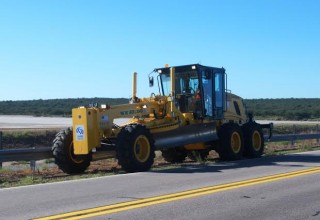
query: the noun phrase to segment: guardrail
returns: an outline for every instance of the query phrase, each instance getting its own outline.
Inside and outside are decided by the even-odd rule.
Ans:
[[[35,161],[39,160],[52,158],[51,148],[49,147],[45,147],[17,149],[2,149],[2,133],[0,130],[0,167],[2,166],[2,162],[19,161],[30,161],[30,165],[31,169],[35,170],[35,165],[36,167]],[[271,139],[268,140],[266,139],[267,142],[276,142],[287,141],[292,143],[292,146],[296,140],[302,140],[315,139],[319,144],[320,137],[320,133],[315,133],[313,134],[300,134],[278,135],[273,135]]]
[[[33,148],[13,149],[4,149],[0,150],[0,162],[20,161],[37,160],[39,160],[51,158],[53,157],[51,152],[51,148],[49,147],[43,147],[39,148]]]
[[[298,134],[280,135],[273,135],[269,142],[277,142],[286,141],[290,141],[294,143],[297,140],[301,140],[316,139],[319,144],[320,134],[320,133],[316,133],[314,134]]]
[[[2,131],[0,131],[0,152],[2,149],[2,135],[3,135]],[[0,168],[2,168],[2,162],[0,162]]]

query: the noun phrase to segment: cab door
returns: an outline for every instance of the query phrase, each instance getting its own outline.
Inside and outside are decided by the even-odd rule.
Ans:
[[[217,119],[223,119],[224,117],[224,112],[225,94],[225,78],[224,80],[225,74],[226,73],[216,72],[214,74],[214,101],[213,99],[214,107],[214,118]]]
[[[202,99],[203,107],[203,115],[210,118],[214,117],[214,104],[213,99],[214,95],[213,88],[214,87],[213,74],[214,74],[212,70],[208,69],[203,69],[201,72],[202,93],[203,95]]]
[[[216,119],[223,119],[224,115],[224,106],[225,100],[224,102],[225,92],[225,74],[224,72],[220,72],[214,69],[203,69],[201,72],[202,93],[203,95],[202,100],[203,98],[203,115],[206,117]]]

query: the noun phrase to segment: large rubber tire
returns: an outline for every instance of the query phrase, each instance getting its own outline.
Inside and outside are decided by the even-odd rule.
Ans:
[[[74,174],[83,173],[88,167],[89,166],[92,159],[92,155],[91,154],[85,155],[74,155],[73,150],[73,137],[72,130],[73,129],[69,128],[68,129],[60,131],[56,136],[53,142],[52,148],[52,152],[55,159],[55,162],[62,171],[69,174]]]
[[[244,141],[245,146],[244,151],[244,156],[250,158],[256,158],[260,157],[263,153],[264,149],[264,139],[262,129],[260,125],[256,123],[252,122],[250,122],[243,125]]]
[[[154,140],[149,130],[145,126],[138,124],[132,124],[126,126],[122,128],[117,137],[116,147],[117,151],[117,156],[118,162],[125,171],[130,173],[133,172],[141,172],[149,170],[153,164],[155,155],[155,151]]]
[[[209,154],[209,150],[192,150],[194,151],[189,151],[188,154],[188,158],[195,161],[205,161],[207,158]]]
[[[228,123],[223,125],[221,125],[223,126],[219,129],[218,134],[220,141],[219,145],[216,149],[219,155],[220,159],[225,160],[237,160],[242,159],[244,149],[243,134],[241,129],[240,126],[234,123]]]
[[[161,149],[162,154],[162,158],[163,157],[165,161],[172,163],[182,163],[185,159],[187,155],[187,152],[185,150],[178,147],[177,148],[173,148],[162,150]]]

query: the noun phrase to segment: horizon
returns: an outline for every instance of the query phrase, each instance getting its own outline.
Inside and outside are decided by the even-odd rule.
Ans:
[[[195,4],[189,0],[165,1],[157,2],[143,0],[131,1],[100,1],[71,0],[69,1],[14,0],[1,2],[0,13],[0,27],[2,31],[0,38],[0,101],[16,101],[62,99],[81,97],[96,97],[107,96],[111,98],[123,97],[131,98],[132,72],[138,72],[137,97],[147,97],[158,89],[149,89],[148,74],[155,68],[163,67],[167,64],[174,66],[196,63],[216,67],[224,67],[228,75],[228,89],[245,99],[315,98],[320,92],[320,88],[317,84],[320,80],[320,12],[320,1],[312,0],[300,1],[278,0],[262,1],[233,1],[203,0]]]
[[[129,98],[120,97],[120,98],[102,97],[93,97],[85,98],[87,97],[83,97],[81,98],[60,98],[44,99],[40,99],[22,100],[0,100],[0,102],[16,102],[33,101],[44,101],[59,100],[76,99],[125,99],[129,100]],[[274,100],[291,99],[309,99],[307,100],[314,99],[320,99],[320,98],[297,98],[291,97],[289,98],[243,98],[243,100]],[[138,98],[142,98],[144,97],[140,97]]]

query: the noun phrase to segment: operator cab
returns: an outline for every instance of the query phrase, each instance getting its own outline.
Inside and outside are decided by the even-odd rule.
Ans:
[[[176,107],[183,113],[193,113],[196,119],[201,119],[205,118],[210,119],[223,119],[224,108],[225,104],[225,69],[205,66],[197,64],[192,65],[178,66],[174,67],[174,91],[171,91],[170,68],[159,68],[154,70],[159,74],[158,76],[159,92],[164,96],[174,96],[176,103]]]

